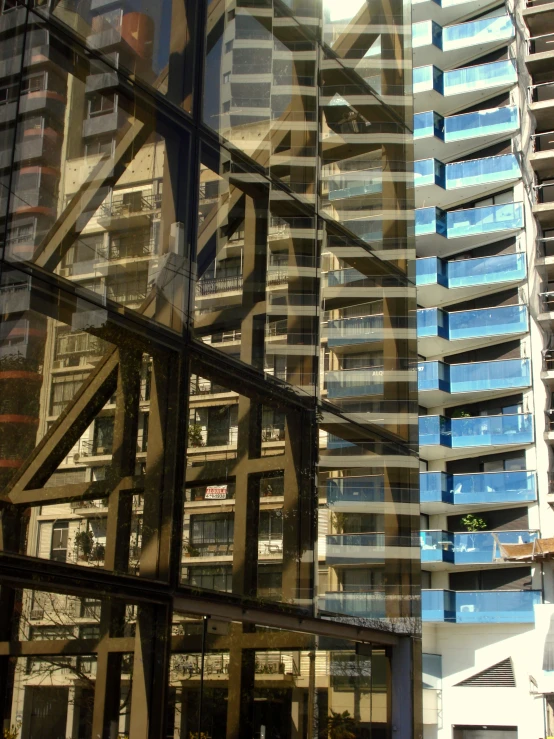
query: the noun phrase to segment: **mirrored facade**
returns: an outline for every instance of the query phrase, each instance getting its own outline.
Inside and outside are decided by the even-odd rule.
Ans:
[[[358,0],[47,0],[0,0],[0,41],[0,687],[3,727],[10,739],[169,739],[369,737],[420,736],[420,618],[415,271],[411,121],[411,39],[403,4]]]

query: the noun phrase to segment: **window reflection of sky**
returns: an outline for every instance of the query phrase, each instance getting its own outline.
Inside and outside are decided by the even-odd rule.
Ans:
[[[324,18],[325,22],[349,21],[355,16],[366,3],[366,0],[324,0]]]

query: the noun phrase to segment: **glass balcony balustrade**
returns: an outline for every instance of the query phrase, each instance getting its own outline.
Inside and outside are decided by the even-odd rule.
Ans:
[[[374,278],[368,277],[357,270],[353,268],[344,268],[346,269],[332,270],[327,273],[327,287],[339,287],[351,285],[357,287],[364,287],[375,286],[376,282]]]
[[[522,229],[524,225],[524,217],[523,204],[518,202],[508,203],[447,212],[435,207],[420,208],[415,210],[415,237],[437,234],[450,239],[476,236],[506,230]]]
[[[437,444],[454,449],[459,449],[480,446],[498,446],[533,443],[534,437],[532,414],[505,414],[503,415],[470,417],[449,419],[441,416],[422,416],[419,420],[419,440],[420,446]]]
[[[478,65],[458,68],[444,72],[433,65],[426,65],[413,68],[413,88],[414,94],[433,91],[446,96],[468,93],[478,90],[511,85],[517,83],[517,68],[514,60],[510,59]]]
[[[425,530],[420,532],[421,562],[445,562],[457,565],[478,564],[492,564],[501,559],[500,544],[511,544],[532,543],[538,536],[538,532],[526,530],[490,532],[452,532],[437,530],[433,531]]]
[[[519,114],[517,106],[507,106],[451,116],[444,117],[444,141],[448,143],[482,136],[507,133],[517,130],[519,126]]]
[[[374,315],[341,319],[329,320],[324,328],[324,336],[326,336],[329,347],[334,347],[359,343],[365,343],[382,340],[383,336],[384,324],[383,313]]]
[[[456,340],[526,332],[528,328],[528,318],[527,305],[511,305],[480,309],[452,312],[448,313],[438,308],[418,309],[417,314],[417,332],[418,338],[431,337],[435,336],[449,340]]]
[[[499,282],[521,280],[525,279],[527,273],[525,253],[515,253],[503,255],[462,260],[454,260],[446,262],[437,257],[429,257],[416,260],[416,286],[439,284],[446,288],[459,288],[493,284]]]
[[[509,179],[516,179],[521,177],[521,170],[515,154],[504,155],[451,163],[446,165],[435,159],[417,160],[414,164],[415,177],[414,182],[415,187],[419,187],[437,185],[446,190],[455,190],[459,188],[487,184]]]
[[[353,369],[338,371],[329,371],[325,373],[325,386],[328,398],[334,398],[354,396],[377,395],[382,395],[384,386],[383,381],[383,367],[379,368],[373,368]]]
[[[499,360],[487,362],[467,363],[448,365],[438,361],[422,362],[418,364],[418,388],[420,392],[428,390],[440,390],[450,393],[461,393],[496,390],[501,390],[507,388],[528,387],[531,383],[531,373],[530,360],[526,358]]]
[[[481,19],[449,26],[443,28],[432,20],[417,22],[412,24],[412,44],[414,48],[432,45],[446,52],[460,49],[474,45],[506,41],[514,37],[514,25],[509,15],[502,15],[495,17]]]
[[[514,60],[510,59],[485,64],[451,70],[443,73],[443,95],[448,96],[470,92],[481,89],[514,84],[517,82],[517,68]]]
[[[440,502],[455,505],[498,504],[528,502],[536,500],[536,472],[524,470],[508,471],[449,475],[443,472],[430,472],[420,473],[420,499],[422,504]]]
[[[347,478],[329,479],[326,483],[326,492],[327,504],[332,506],[343,503],[349,504],[353,503],[384,502],[384,477],[381,475],[372,475]]]
[[[326,563],[330,565],[349,564],[360,564],[368,562],[384,562],[385,552],[385,533],[376,532],[376,533],[331,535],[326,536]]]
[[[445,118],[434,111],[427,111],[421,113],[415,114],[413,118],[413,124],[414,138],[417,139],[434,136],[444,141],[444,124]]]
[[[445,52],[462,48],[473,45],[505,41],[513,38],[515,32],[514,23],[508,14],[495,17],[478,19],[477,20],[444,27],[442,31],[442,48]]]
[[[372,618],[385,618],[386,614],[386,597],[384,592],[342,592],[328,592],[320,598],[319,605],[320,610],[328,611],[334,614],[343,614],[355,617]]]
[[[422,590],[422,620],[428,622],[477,623],[534,623],[534,606],[542,603],[542,596],[540,591],[509,591],[505,590],[491,591]]]

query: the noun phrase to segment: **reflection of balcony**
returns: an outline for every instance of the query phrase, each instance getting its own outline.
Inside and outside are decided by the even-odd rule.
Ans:
[[[98,214],[98,222],[100,226],[109,230],[121,230],[135,228],[144,228],[149,226],[152,215],[161,207],[161,197],[154,195],[144,196],[139,192],[112,198],[111,202],[105,203],[100,207]]]
[[[386,598],[384,592],[327,592],[320,598],[319,609],[333,613],[367,618],[385,618],[386,614]]]
[[[505,590],[487,591],[422,590],[422,617],[425,622],[480,623],[534,623],[534,606],[542,603],[542,596],[540,591],[511,591]]]
[[[522,503],[536,500],[536,472],[523,470],[514,471],[449,475],[442,472],[432,472],[420,473],[420,499],[425,512],[445,510],[448,505],[468,506],[485,505],[491,506],[496,505],[503,506],[510,503]]]
[[[284,426],[268,425],[270,426],[265,426],[262,430],[262,442],[279,442],[285,440],[285,430]]]
[[[383,381],[383,366],[377,367],[344,370],[336,371],[329,371],[325,373],[325,386],[328,398],[336,398],[355,397],[371,395],[382,395],[384,386]]]
[[[433,407],[456,404],[462,402],[471,402],[478,399],[481,393],[486,392],[489,398],[508,389],[527,387],[531,385],[530,359],[522,358],[448,365],[438,361],[423,362],[418,365],[418,388],[420,395],[420,403],[428,407]],[[451,397],[459,393],[465,394],[463,398]]]
[[[326,540],[326,563],[332,566],[384,562],[385,554],[385,533],[368,533],[361,534],[327,535]]]
[[[242,290],[243,279],[241,274],[233,276],[225,276],[210,278],[203,278],[199,280],[196,285],[196,295],[199,297],[204,297],[227,293],[235,293]]]
[[[487,337],[515,335],[526,333],[528,329],[528,313],[527,306],[517,304],[464,311],[452,311],[448,313],[438,308],[421,309],[417,311],[417,332],[421,353],[425,356],[432,357],[440,354],[446,355],[458,352],[466,348],[482,345]]]
[[[500,283],[517,282],[523,281],[527,273],[525,252],[471,259],[453,260],[446,262],[437,257],[420,258],[416,262],[416,283],[419,288],[425,286],[425,290],[419,290],[418,301],[423,305],[428,307],[448,304],[496,290]]]
[[[463,450],[477,450],[481,447],[498,447],[495,451],[515,445],[524,445],[532,443],[534,439],[533,418],[531,414],[517,414],[455,418],[447,418],[439,416],[420,416],[419,421],[419,440],[422,458],[433,459],[464,456]],[[447,450],[462,450],[462,454],[449,454]]]
[[[334,349],[343,346],[370,344],[374,342],[382,341],[384,329],[384,318],[383,314],[372,315],[340,319],[328,320],[323,330],[329,347]]]
[[[384,501],[384,477],[381,475],[373,475],[371,476],[363,476],[331,479],[327,480],[326,489],[327,504],[337,509],[342,508],[354,509],[357,503],[364,507],[367,503],[375,502],[380,503]]]

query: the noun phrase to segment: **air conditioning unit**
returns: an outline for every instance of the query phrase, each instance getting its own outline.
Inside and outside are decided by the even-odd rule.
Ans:
[[[44,616],[44,610],[42,609],[33,609],[30,614],[30,618],[34,620],[39,620],[43,618]]]
[[[73,461],[76,463],[78,463],[80,459],[81,455],[79,452],[76,452],[73,456]]]

